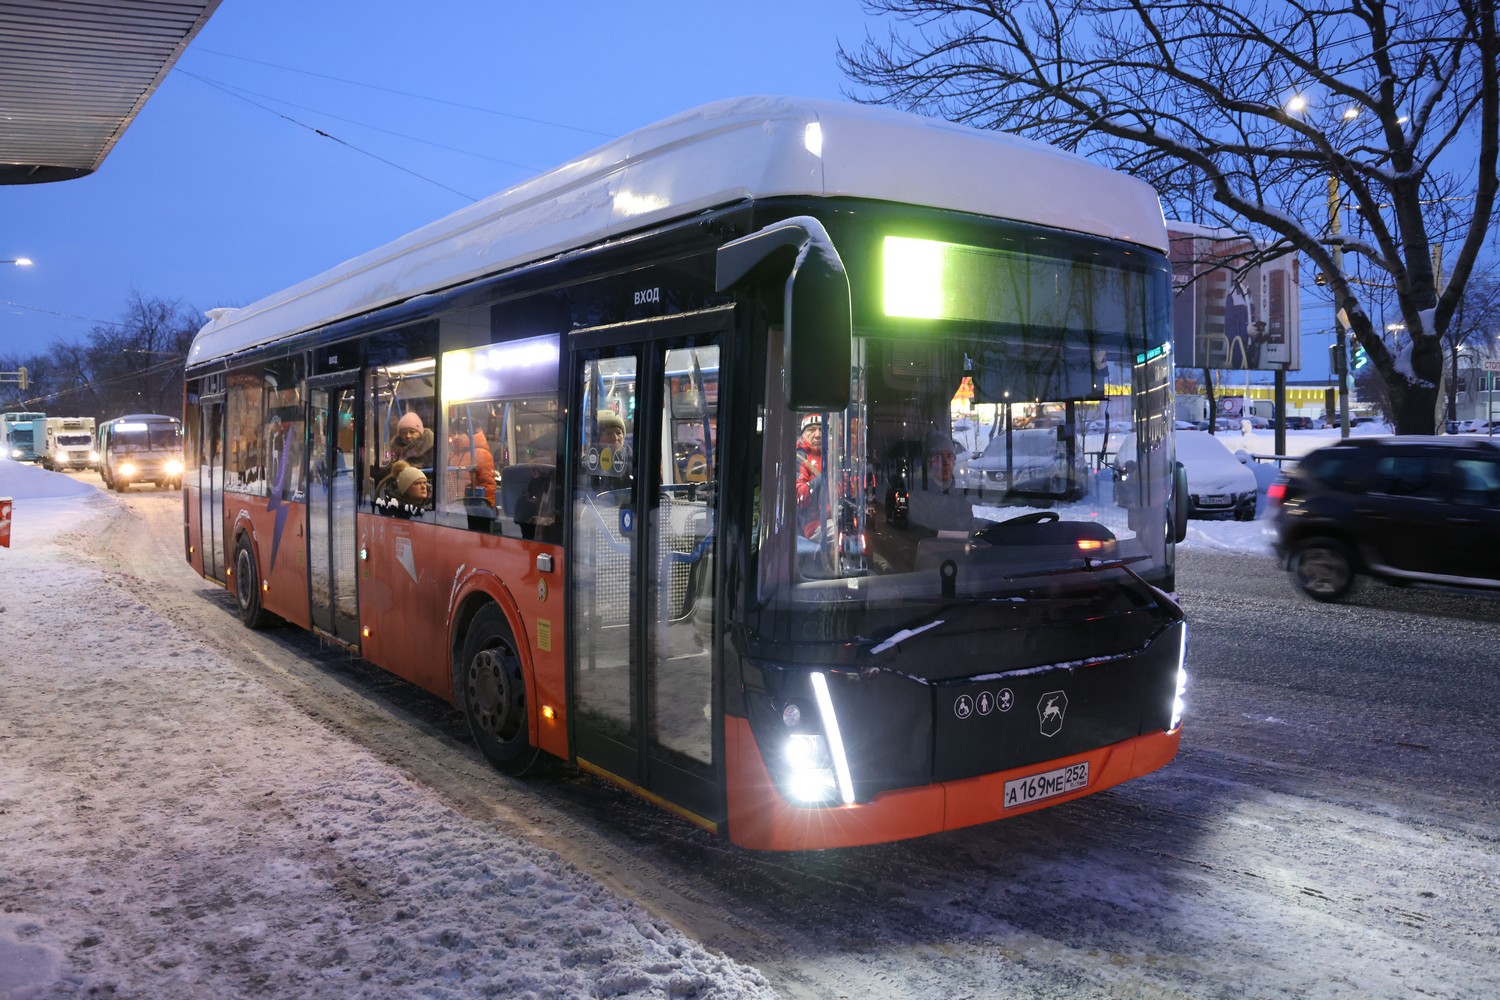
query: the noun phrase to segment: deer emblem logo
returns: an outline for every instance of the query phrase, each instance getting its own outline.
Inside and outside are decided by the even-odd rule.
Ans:
[[[1041,734],[1047,737],[1055,736],[1062,728],[1068,701],[1064,691],[1054,691],[1042,695],[1037,704]]]

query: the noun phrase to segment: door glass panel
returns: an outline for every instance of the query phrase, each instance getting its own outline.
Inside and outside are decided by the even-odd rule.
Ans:
[[[648,691],[652,743],[703,765],[712,762],[712,701],[713,559],[718,452],[717,409],[718,346],[667,350],[662,378],[660,421],[663,445],[658,465],[657,502],[651,511],[652,558],[649,562],[648,593],[653,594],[649,661],[653,664]]]
[[[222,447],[223,403],[215,402],[202,406],[202,446],[200,450],[200,480],[201,526],[205,574],[215,580],[224,580],[223,508]]]
[[[573,586],[576,699],[575,710],[579,728],[630,748],[640,745],[636,714],[636,671],[631,669],[636,642],[636,499],[634,491],[633,449],[638,445],[635,430],[638,356],[627,354],[584,361],[578,369],[583,418],[575,425],[576,487],[572,505],[574,561],[571,577]]]
[[[357,502],[354,460],[354,387],[310,391],[308,495],[310,611],[314,626],[346,642],[355,642],[357,620],[355,515]]]
[[[334,457],[330,449],[330,404],[328,391],[314,389],[309,394],[310,405],[309,424],[310,440],[308,486],[309,579],[312,623],[317,628],[332,634],[332,581],[329,557],[329,533]]]
[[[336,391],[330,447],[334,461],[331,480],[329,538],[333,585],[333,635],[345,641],[355,643],[357,632],[356,561],[356,528],[357,496],[355,472],[355,387],[347,386]]]

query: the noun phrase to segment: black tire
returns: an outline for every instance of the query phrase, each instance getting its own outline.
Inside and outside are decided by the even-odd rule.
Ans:
[[[1318,538],[1299,543],[1293,553],[1289,564],[1295,584],[1305,595],[1322,602],[1338,602],[1352,590],[1356,575],[1354,562],[1346,546],[1332,539]]]
[[[261,592],[257,566],[249,542],[242,537],[236,547],[234,570],[236,602],[242,622],[251,629],[263,629],[276,620],[274,615],[264,610],[261,603]]]
[[[541,751],[530,741],[524,671],[511,630],[498,605],[486,604],[470,622],[458,660],[454,664],[454,692],[457,706],[464,715],[474,742],[492,766],[504,773],[520,777],[537,764]]]

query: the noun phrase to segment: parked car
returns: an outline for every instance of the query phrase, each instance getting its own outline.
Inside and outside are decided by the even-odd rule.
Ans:
[[[1255,519],[1258,489],[1254,474],[1241,463],[1218,438],[1203,431],[1178,431],[1176,435],[1177,461],[1185,468],[1187,487],[1187,514],[1188,518],[1251,520]],[[1117,489],[1134,474],[1135,434],[1122,437],[1116,457],[1116,473]]]
[[[1271,487],[1269,497],[1276,505],[1274,547],[1297,587],[1319,601],[1336,601],[1348,594],[1359,576],[1366,575],[1400,586],[1441,586],[1500,591],[1500,469],[1500,444],[1474,437],[1385,437],[1351,438],[1310,452]]]
[[[1305,430],[1322,429],[1317,426],[1321,421],[1315,422],[1315,418],[1306,416],[1288,416],[1286,419],[1286,426],[1288,430]]]
[[[980,455],[967,454],[955,463],[955,477],[959,486],[969,491],[1053,496],[1057,499],[1077,499],[1083,495],[1088,481],[1084,448],[1076,448],[1073,466],[1068,465],[1065,441],[1056,427],[1014,429],[1008,438],[1003,433],[990,440]],[[1116,422],[1113,427],[1128,428],[1128,422]],[[1093,441],[1085,441],[1085,448],[1094,447]]]

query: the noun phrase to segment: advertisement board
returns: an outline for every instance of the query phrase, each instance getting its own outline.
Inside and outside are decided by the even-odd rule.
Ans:
[[[1246,266],[1256,247],[1253,239],[1228,231],[1169,221],[1170,255],[1173,269],[1174,351],[1178,367],[1242,370],[1300,370],[1299,290],[1297,281],[1298,259],[1294,253],[1255,266]]]

